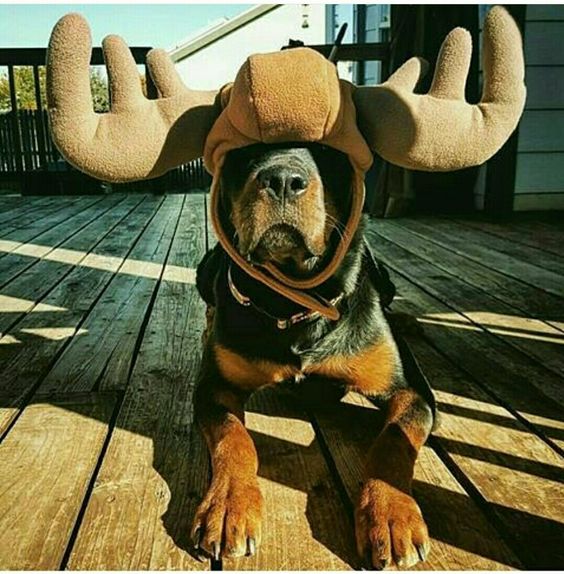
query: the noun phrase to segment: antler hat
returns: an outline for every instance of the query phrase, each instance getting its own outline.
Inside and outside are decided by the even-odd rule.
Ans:
[[[206,167],[213,176],[211,214],[218,239],[231,258],[246,272],[297,303],[336,319],[338,311],[311,291],[329,277],[342,261],[358,224],[364,200],[364,175],[372,161],[372,151],[398,166],[427,171],[449,171],[480,164],[489,159],[506,141],[518,123],[525,102],[524,67],[521,37],[516,24],[504,8],[495,6],[486,17],[483,34],[484,85],[481,101],[473,106],[465,101],[464,92],[472,50],[470,33],[456,27],[443,41],[430,91],[423,95],[413,93],[428,63],[416,57],[407,61],[382,85],[362,88],[338,79],[335,66],[311,49],[301,48],[249,57],[233,82],[216,92],[190,90],[183,84],[166,52],[153,49],[147,56],[148,69],[161,97],[150,101],[143,94],[136,65],[126,44],[118,36],[109,36],[102,42],[110,82],[111,112],[99,115],[93,111],[89,80],[91,41],[87,22],[78,14],[68,14],[55,25],[49,44],[47,67],[47,92],[51,132],[55,143],[67,160],[79,169],[102,180],[119,182],[151,178],[203,155]],[[260,142],[319,142],[346,153],[354,169],[352,201],[346,229],[331,261],[314,277],[299,279],[287,276],[274,266],[257,267],[244,260],[223,228],[219,214],[220,174],[227,151]]]

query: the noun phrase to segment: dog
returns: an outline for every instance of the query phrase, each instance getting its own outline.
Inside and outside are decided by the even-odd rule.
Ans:
[[[362,221],[340,266],[332,276],[316,289],[316,293],[339,308],[340,317],[336,322],[302,308],[252,278],[234,264],[219,245],[205,255],[197,270],[197,287],[208,308],[203,357],[195,395],[195,414],[210,451],[213,474],[209,489],[196,513],[191,535],[197,548],[215,558],[254,555],[260,542],[263,502],[257,481],[258,455],[244,424],[244,405],[248,397],[261,387],[291,381],[298,384],[307,381],[361,393],[383,407],[386,421],[367,454],[366,473],[354,515],[358,551],[374,569],[406,568],[426,559],[429,549],[429,533],[418,505],[410,493],[416,455],[433,428],[434,410],[429,394],[410,386],[403,370],[401,356],[383,311],[390,293],[390,282],[373,259],[364,236],[366,222]],[[227,153],[221,179],[221,216],[240,254],[255,265],[271,262],[288,276],[307,277],[317,272],[331,257],[343,231],[350,205],[352,168],[345,154],[320,144],[289,143],[285,144],[256,144]]]

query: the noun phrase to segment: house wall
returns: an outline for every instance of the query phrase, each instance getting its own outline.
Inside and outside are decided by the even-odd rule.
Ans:
[[[551,209],[564,209],[564,5],[528,5],[526,12],[525,43],[526,81],[528,93],[526,106],[520,125],[519,133],[514,204],[514,210]]]
[[[311,4],[306,6],[299,4],[282,5],[180,61],[176,65],[178,71],[187,85],[195,89],[216,89],[233,80],[238,70],[248,56],[254,53],[279,51],[290,39],[301,40],[307,44],[324,44],[326,36],[326,6],[321,4]],[[302,28],[304,10],[307,10],[309,27]]]

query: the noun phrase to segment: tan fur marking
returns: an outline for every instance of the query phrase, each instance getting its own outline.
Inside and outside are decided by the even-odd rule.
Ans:
[[[354,388],[366,394],[378,393],[387,390],[391,385],[396,359],[393,347],[384,339],[353,356],[333,356],[319,364],[315,364],[306,369],[306,373],[314,373],[324,376],[341,379]]]
[[[283,365],[264,360],[254,361],[249,360],[219,344],[215,344],[214,347],[218,367],[222,375],[230,382],[244,389],[254,389],[263,386],[282,382],[298,374],[298,368],[288,365]]]
[[[221,373],[227,380],[241,388],[251,390],[261,386],[279,383],[292,378],[300,374],[306,375],[313,374],[341,380],[350,386],[366,394],[383,392],[388,389],[392,381],[395,363],[395,356],[392,346],[386,341],[381,341],[353,356],[333,356],[320,363],[309,365],[301,371],[295,366],[279,364],[264,360],[252,361],[216,343],[214,347],[218,367]]]

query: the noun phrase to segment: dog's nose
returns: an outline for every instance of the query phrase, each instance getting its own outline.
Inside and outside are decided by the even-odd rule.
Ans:
[[[283,166],[273,166],[262,169],[258,174],[256,178],[261,189],[265,190],[274,198],[278,200],[284,199],[289,200],[294,199],[306,191],[308,184],[308,180],[306,175],[298,170]]]

